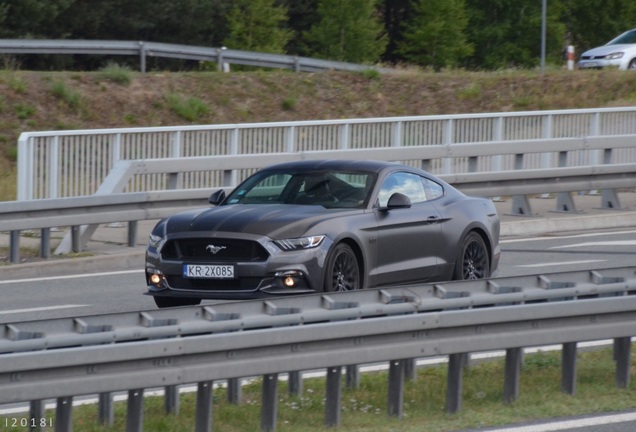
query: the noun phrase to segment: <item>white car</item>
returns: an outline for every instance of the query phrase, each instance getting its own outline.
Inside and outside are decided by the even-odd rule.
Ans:
[[[588,69],[592,68],[599,69],[607,67],[615,67],[619,69],[632,69],[636,70],[636,29],[632,29],[622,34],[601,47],[594,48],[583,53],[578,64],[579,69]]]

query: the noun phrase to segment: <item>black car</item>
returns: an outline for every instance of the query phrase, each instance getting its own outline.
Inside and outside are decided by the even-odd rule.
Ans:
[[[149,293],[159,307],[199,304],[202,299],[249,299],[269,296],[352,290],[370,287],[456,279],[473,279],[490,277],[496,271],[500,255],[499,238],[500,222],[494,205],[489,199],[469,197],[427,172],[399,164],[377,161],[328,160],[285,163],[262,169],[244,181],[228,195],[221,189],[212,194],[209,201],[215,207],[183,212],[161,220],[152,231],[146,255],[146,279]]]

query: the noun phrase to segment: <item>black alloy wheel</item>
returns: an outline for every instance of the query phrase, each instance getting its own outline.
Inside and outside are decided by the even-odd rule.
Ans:
[[[474,232],[470,232],[465,238],[460,250],[460,254],[456,263],[454,280],[473,280],[486,278],[490,276],[490,270],[488,250],[481,236]]]
[[[324,292],[339,292],[357,290],[361,288],[361,281],[360,272],[357,259],[351,247],[343,243],[336,245],[328,257],[326,264],[324,288]]]

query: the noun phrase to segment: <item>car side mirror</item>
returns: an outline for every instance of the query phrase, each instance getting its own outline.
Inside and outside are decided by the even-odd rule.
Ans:
[[[387,205],[387,209],[410,208],[412,204],[410,198],[402,193],[397,192],[392,194],[389,199]]]
[[[224,189],[220,189],[211,194],[211,195],[208,200],[209,203],[213,205],[218,205],[226,198],[226,194]]]

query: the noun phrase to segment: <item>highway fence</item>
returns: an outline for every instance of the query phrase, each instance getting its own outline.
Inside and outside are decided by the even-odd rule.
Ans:
[[[286,69],[298,72],[319,72],[333,70],[360,72],[375,70],[382,73],[391,73],[392,69],[377,67],[373,65],[365,65],[288,55],[228,49],[224,47],[207,47],[139,41],[90,40],[45,39],[0,39],[0,53],[7,54],[93,55],[128,56],[138,56],[140,71],[146,73],[147,57],[156,57],[216,63],[218,71],[226,71],[231,64],[268,68]]]
[[[143,431],[143,389],[165,387],[168,412],[175,409],[179,385],[197,385],[196,432],[212,430],[212,383],[227,380],[230,396],[239,404],[239,379],[262,376],[261,431],[276,430],[279,374],[289,374],[290,388],[302,393],[301,372],[326,368],[325,426],[340,424],[341,382],[343,367],[354,376],[360,365],[381,362],[389,362],[387,416],[403,417],[403,386],[417,358],[448,357],[446,412],[461,411],[463,370],[469,353],[506,350],[502,401],[509,403],[518,399],[523,348],[562,343],[562,391],[575,394],[577,344],[584,341],[615,340],[616,385],[624,389],[630,382],[631,339],[636,333],[636,267],[594,270],[390,287],[339,293],[327,293],[202,306],[8,323],[0,337],[0,403],[31,402],[31,417],[44,418],[42,400],[56,398],[55,431],[71,431],[73,397],[100,394],[99,421],[112,423],[112,392],[128,392],[127,432]]]

